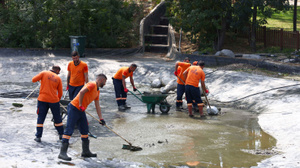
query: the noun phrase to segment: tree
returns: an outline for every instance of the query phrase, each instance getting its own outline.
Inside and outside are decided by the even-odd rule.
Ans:
[[[294,6],[293,21],[293,31],[297,31],[297,0],[294,0]]]
[[[222,48],[225,38],[226,29],[228,22],[228,17],[230,17],[232,9],[231,4],[231,0],[176,0],[167,0],[168,3],[169,13],[170,16],[174,16],[171,20],[172,24],[178,31],[181,27],[184,32],[188,33],[191,41],[197,43],[200,49],[205,48],[214,48],[215,50],[219,50]]]
[[[0,0],[0,3],[3,8],[4,8],[5,4],[5,0]]]
[[[287,10],[289,9],[289,5],[288,0],[238,0],[234,5],[234,17],[233,26],[237,29],[241,31],[245,31],[250,32],[250,46],[253,52],[256,52],[256,31],[257,27],[263,25],[267,23],[267,18],[270,18],[274,12],[282,11]],[[257,19],[257,12],[261,13],[261,18]],[[248,28],[251,27],[251,29]],[[251,20],[252,17],[252,22]]]

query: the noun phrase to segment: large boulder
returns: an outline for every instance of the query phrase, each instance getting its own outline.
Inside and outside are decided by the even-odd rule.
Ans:
[[[160,79],[156,79],[152,81],[151,86],[153,88],[160,88],[162,84]]]
[[[177,84],[176,79],[172,79],[174,80],[169,81],[167,85],[164,87],[163,87],[160,89],[161,93],[165,94],[166,93],[167,93],[172,90],[175,90],[177,88]]]
[[[160,76],[160,81],[161,79],[162,86],[166,86],[169,82],[170,81],[174,79],[174,76],[172,75],[168,72],[163,72]]]
[[[222,56],[235,57],[235,55],[232,51],[227,49],[224,49],[215,53],[216,56]]]

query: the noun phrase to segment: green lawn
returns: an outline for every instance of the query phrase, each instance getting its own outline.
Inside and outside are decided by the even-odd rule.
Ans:
[[[270,27],[283,28],[284,30],[291,31],[293,30],[293,9],[290,10],[286,12],[282,12],[273,14],[272,17],[267,19],[268,24],[264,25],[267,27]],[[300,6],[298,6],[297,11],[297,30],[300,30]]]

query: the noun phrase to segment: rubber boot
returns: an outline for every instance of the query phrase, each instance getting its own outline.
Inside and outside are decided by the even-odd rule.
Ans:
[[[91,141],[88,140],[86,141],[82,141],[82,152],[81,156],[84,157],[97,157],[97,154],[95,154],[91,153],[90,149],[89,148],[89,142]]]
[[[203,119],[207,118],[206,117],[203,113],[203,106],[198,106],[199,110],[200,117]]]
[[[188,109],[189,117],[194,117],[193,113],[192,112],[193,107],[192,106],[188,106]]]
[[[58,157],[60,159],[66,160],[67,161],[71,161],[71,157],[68,157],[67,152],[67,148],[68,150],[69,143],[63,142],[61,148],[60,153]]]

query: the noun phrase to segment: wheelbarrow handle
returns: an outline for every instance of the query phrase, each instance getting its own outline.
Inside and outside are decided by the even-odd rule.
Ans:
[[[129,92],[142,102],[144,101],[135,94],[131,91],[129,89]]]
[[[143,95],[137,88],[136,90],[142,95]]]

